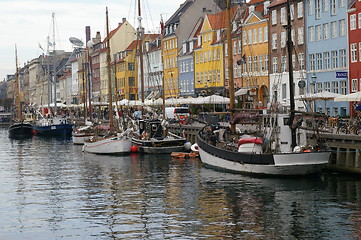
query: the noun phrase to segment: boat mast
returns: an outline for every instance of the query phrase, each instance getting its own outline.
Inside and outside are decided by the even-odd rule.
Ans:
[[[108,9],[106,6],[106,21],[107,39],[107,62],[108,80],[108,87],[109,109],[109,118],[110,122],[109,124],[110,128],[114,128],[113,117],[112,96],[112,91],[111,74],[111,70],[110,65],[111,67],[110,50],[110,41],[109,30],[108,13]]]
[[[138,0],[138,21],[137,38],[138,42],[140,66],[139,65],[140,70],[140,74],[141,92],[141,100],[143,104],[145,99],[144,96],[144,78],[143,59],[143,49],[142,44],[143,46],[144,29],[142,27],[142,22],[141,11],[140,0]]]
[[[293,46],[291,30],[292,27],[291,24],[290,5],[289,0],[286,1],[287,13],[287,24],[286,28],[287,32],[287,43],[288,57],[289,77],[289,81],[290,101],[290,114],[289,125],[291,129],[291,144],[292,150],[296,145],[296,128],[292,127],[294,118],[295,116],[295,111],[294,92],[294,88],[293,71],[292,56]]]
[[[229,76],[228,74],[229,79],[229,83],[228,85],[229,89],[230,103],[229,109],[231,113],[231,119],[233,118],[234,102],[235,97],[234,94],[234,82],[233,63],[233,59],[232,55],[233,49],[232,51],[233,44],[232,46],[231,27],[231,18],[230,14],[231,2],[230,0],[226,0],[226,24],[227,44],[228,48],[225,50],[227,50],[228,58],[228,70]],[[231,123],[231,131],[235,133],[235,125]]]
[[[17,52],[17,48],[15,44],[15,48],[16,64],[16,69],[15,82],[16,96],[17,114],[17,118],[21,121],[22,121],[21,108],[20,96],[19,81],[18,61]]]
[[[56,89],[57,79],[56,74],[57,76],[56,69],[56,65],[55,67],[56,59],[56,55],[55,38],[55,13],[52,13],[53,32],[53,66],[53,75],[54,93],[54,116],[58,115],[57,114],[57,102]]]

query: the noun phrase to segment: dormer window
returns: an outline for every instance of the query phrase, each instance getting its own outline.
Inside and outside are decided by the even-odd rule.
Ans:
[[[202,36],[200,35],[198,35],[198,46],[201,46],[202,42]]]
[[[217,31],[217,42],[221,41],[220,40],[221,33],[219,28]]]

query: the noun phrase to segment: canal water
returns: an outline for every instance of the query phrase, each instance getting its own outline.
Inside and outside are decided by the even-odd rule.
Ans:
[[[35,137],[27,140],[9,140],[7,128],[0,128],[0,239],[173,239],[326,239],[361,239],[361,177],[330,173],[324,173],[319,176],[293,179],[259,178],[219,172],[204,168],[198,160],[176,160],[167,155],[153,155],[103,156],[82,153],[81,146],[73,146],[71,140],[51,138],[47,139]]]

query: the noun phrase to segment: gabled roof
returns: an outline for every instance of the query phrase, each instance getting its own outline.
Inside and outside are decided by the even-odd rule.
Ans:
[[[108,33],[110,34],[104,38],[103,42],[106,42],[108,40],[108,36],[109,36],[109,38],[110,40],[119,29],[123,24],[124,23],[121,23],[117,25],[119,26],[110,32]]]
[[[252,0],[248,2],[247,5],[253,5],[261,3],[265,1],[266,0]]]
[[[174,14],[166,21],[165,26],[173,24],[179,22],[179,20],[183,13],[187,11],[187,10],[194,2],[194,0],[186,0],[186,2],[180,5],[180,6]]]
[[[213,30],[226,28],[226,12],[225,10],[215,14],[207,14],[206,17],[206,19],[207,17],[211,27]],[[232,20],[237,10],[238,6],[235,6],[230,9],[230,16]]]
[[[287,2],[287,0],[273,0],[269,6],[267,7],[270,8],[274,7],[280,5],[281,5]]]
[[[138,45],[140,41],[141,40],[135,40],[124,50],[131,50],[136,49],[136,48]]]

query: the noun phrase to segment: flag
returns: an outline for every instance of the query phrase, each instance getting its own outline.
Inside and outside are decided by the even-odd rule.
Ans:
[[[164,35],[164,22],[161,14],[160,28],[161,26],[161,34]]]
[[[39,47],[43,52],[44,50],[41,45],[42,44],[38,43],[39,45]]]

